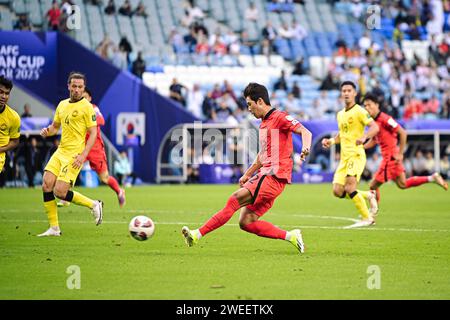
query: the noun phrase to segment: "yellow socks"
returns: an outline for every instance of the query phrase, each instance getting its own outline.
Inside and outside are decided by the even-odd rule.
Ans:
[[[43,193],[44,199],[44,207],[47,214],[48,220],[51,227],[59,227],[58,217],[57,210],[57,205],[53,192],[45,192]]]
[[[362,217],[363,220],[365,220],[369,218],[369,212],[364,196],[360,193],[362,192],[354,191],[350,196],[355,205],[355,206]]]
[[[90,208],[91,210],[94,206],[94,201],[87,197],[77,192],[73,191],[69,191],[67,196],[66,199],[67,201],[71,201],[73,203],[77,205],[78,205]],[[70,196],[69,193],[72,193],[73,195],[72,199],[70,200]]]

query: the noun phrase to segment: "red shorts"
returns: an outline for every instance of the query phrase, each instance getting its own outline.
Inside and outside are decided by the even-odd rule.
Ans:
[[[105,173],[108,169],[106,155],[104,149],[94,149],[96,150],[91,150],[86,160],[89,161],[91,168],[98,174]]]
[[[246,206],[246,207],[260,217],[263,215],[272,207],[275,200],[283,191],[287,182],[286,180],[279,179],[275,176],[271,175],[262,175],[258,173],[245,183],[243,187],[249,190],[253,197],[253,204]]]
[[[375,175],[375,180],[381,183],[384,183],[390,180],[394,180],[398,177],[403,173],[405,172],[405,170],[402,163],[400,162],[396,162],[396,161],[392,159],[388,160],[383,159],[383,160],[380,166]]]

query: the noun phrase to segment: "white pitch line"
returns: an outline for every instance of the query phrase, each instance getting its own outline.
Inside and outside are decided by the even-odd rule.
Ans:
[[[419,229],[397,228],[388,228],[368,227],[366,228],[356,228],[350,230],[355,230],[382,231],[407,232],[441,232],[450,233],[450,230],[442,229]],[[345,227],[323,226],[307,226],[291,225],[281,224],[281,226],[288,227],[306,229],[317,229],[338,230],[342,230],[349,231],[343,228]],[[48,223],[48,220],[31,220],[9,219],[0,219],[0,221],[4,222],[25,223]],[[155,219],[155,224],[166,225],[180,225],[199,224],[196,222],[170,222],[156,221]],[[68,224],[93,224],[93,221],[63,221],[63,223]],[[124,226],[128,225],[126,221],[105,221],[104,219],[103,224],[123,224]],[[238,224],[228,223],[223,226],[232,227],[236,227],[240,225]]]

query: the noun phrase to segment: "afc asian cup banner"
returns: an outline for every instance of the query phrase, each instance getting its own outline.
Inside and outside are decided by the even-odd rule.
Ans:
[[[41,97],[51,102],[57,82],[57,58],[56,54],[57,42],[57,33],[31,32],[5,31],[0,31],[0,74],[8,78],[34,92],[38,92]]]

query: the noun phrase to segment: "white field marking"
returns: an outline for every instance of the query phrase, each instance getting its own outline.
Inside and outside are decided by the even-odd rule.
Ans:
[[[344,229],[344,227],[322,226],[307,226],[291,225],[281,224],[281,226],[292,228],[311,229],[343,230],[347,231],[352,230],[359,231],[357,230],[380,231],[409,232],[439,232],[450,233],[450,230],[442,229],[419,229],[397,228],[383,228],[373,227],[349,229]],[[34,220],[12,219],[1,219],[0,221],[4,222],[25,223],[48,223],[48,220]],[[187,225],[198,224],[198,222],[168,222],[158,221],[154,220],[155,224],[166,225]],[[61,221],[65,224],[92,224],[92,221]],[[128,221],[107,221],[103,220],[102,224],[118,224],[127,225]],[[230,227],[236,227],[240,225],[238,224],[228,223],[223,226]],[[314,218],[318,218],[315,215]]]

